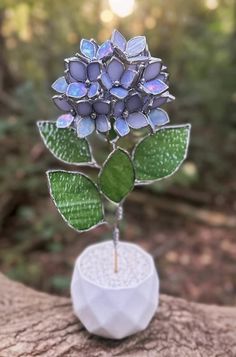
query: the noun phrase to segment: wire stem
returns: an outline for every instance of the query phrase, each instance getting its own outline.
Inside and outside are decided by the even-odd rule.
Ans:
[[[120,236],[120,231],[119,224],[123,217],[123,208],[122,204],[119,204],[117,207],[115,215],[115,220],[113,230],[113,234],[114,252],[114,272],[117,273],[118,273],[118,247]]]

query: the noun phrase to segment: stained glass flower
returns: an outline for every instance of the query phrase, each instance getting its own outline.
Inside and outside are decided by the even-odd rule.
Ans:
[[[128,96],[125,101],[120,100],[115,103],[113,111],[113,114],[115,118],[114,127],[115,131],[121,136],[125,136],[130,132],[130,128],[137,129],[143,128],[149,124],[146,115],[142,111],[143,105],[143,101],[140,95],[136,93],[135,94]]]
[[[128,41],[127,42],[125,38],[119,31],[115,30],[114,30],[112,34],[112,36],[111,41],[115,49],[119,56],[124,57],[129,63],[133,63],[146,62],[150,58],[150,54],[147,47],[146,38],[143,36],[137,36],[133,38],[132,38]]]
[[[141,80],[140,89],[146,93],[149,94],[156,95],[160,95],[166,91],[168,90],[168,86],[166,83],[168,75],[162,69],[162,61],[159,59],[155,59],[153,60],[148,62],[145,68],[144,68]]]
[[[84,97],[86,94],[90,99],[98,95],[100,90],[100,85],[98,82],[98,78],[101,73],[101,65],[98,61],[94,61],[90,63],[85,63],[78,58],[74,57],[66,60],[67,69],[66,74],[69,84],[66,91],[66,95],[71,98],[79,99]]]
[[[114,56],[108,64],[106,69],[102,72],[101,77],[101,82],[107,91],[108,90],[111,95],[118,99],[123,99],[128,96],[129,90],[133,84],[135,80],[138,72],[134,70],[133,67],[127,67],[117,58]]]
[[[98,46],[97,43],[93,40],[82,39],[80,43],[80,50],[83,56],[84,55],[87,59],[92,60],[105,60],[112,56],[114,51],[113,46],[110,40],[105,41],[102,45]]]
[[[78,137],[83,138],[93,133],[95,129],[99,132],[102,133],[108,132],[110,130],[111,126],[109,119],[110,107],[110,102],[103,100],[98,100],[91,102],[86,100],[82,100],[77,103],[76,111],[77,115],[75,119],[75,125]]]

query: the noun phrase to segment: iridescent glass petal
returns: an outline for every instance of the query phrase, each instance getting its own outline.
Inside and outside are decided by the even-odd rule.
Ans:
[[[67,96],[74,98],[79,98],[77,99],[84,97],[87,93],[87,89],[84,83],[75,83],[77,82],[69,84],[66,92]]]
[[[127,118],[127,122],[130,127],[134,129],[139,129],[144,127],[148,125],[148,122],[146,117],[143,113],[139,112],[135,112],[130,114],[129,115]]]
[[[59,77],[51,86],[54,90],[60,93],[65,93],[68,86],[68,84],[64,76],[63,77]]]
[[[59,116],[56,122],[57,129],[58,128],[65,128],[69,127],[72,123],[74,119],[74,117],[70,114],[64,114],[60,116]]]
[[[130,131],[130,129],[128,125],[126,120],[121,117],[119,117],[115,120],[114,125],[114,127],[115,131],[119,134],[117,135],[123,136],[127,135]]]
[[[89,117],[86,117],[78,118],[76,122],[77,134],[79,138],[83,138],[89,136],[95,129],[95,120],[88,116]]]

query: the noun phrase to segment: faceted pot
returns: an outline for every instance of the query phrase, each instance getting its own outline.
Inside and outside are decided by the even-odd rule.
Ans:
[[[115,255],[113,242],[106,242],[92,245],[84,250],[84,252],[77,258],[73,273],[71,285],[71,295],[75,314],[90,333],[103,337],[113,339],[121,339],[143,330],[147,327],[157,309],[159,298],[159,280],[152,257],[137,245],[124,242],[118,244],[117,251],[117,263],[118,271],[115,273],[114,264]]]

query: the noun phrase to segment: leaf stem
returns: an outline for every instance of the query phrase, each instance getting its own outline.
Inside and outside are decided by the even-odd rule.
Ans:
[[[113,235],[114,253],[114,272],[117,273],[118,273],[118,247],[120,236],[120,231],[119,224],[123,217],[123,206],[121,202],[117,207],[115,214],[115,220],[113,228]]]

